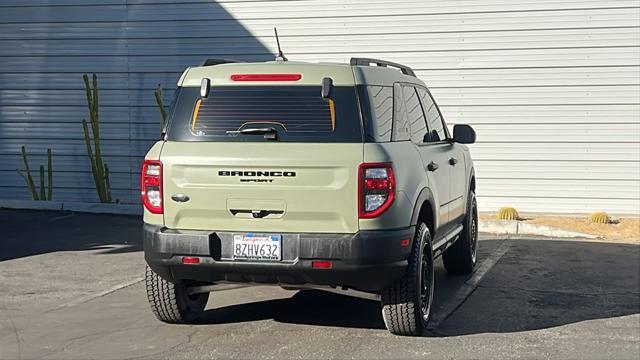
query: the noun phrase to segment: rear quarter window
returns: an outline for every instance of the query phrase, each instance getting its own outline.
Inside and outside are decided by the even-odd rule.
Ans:
[[[358,85],[360,97],[363,105],[363,110],[365,121],[366,140],[369,142],[387,142],[391,141],[392,124],[393,116],[393,88],[385,86],[374,86],[370,85],[366,86]]]
[[[208,98],[200,99],[198,87],[185,87],[179,91],[167,136],[167,140],[182,141],[267,141],[264,136],[239,134],[238,130],[249,127],[272,127],[278,131],[278,141],[305,142],[362,142],[362,127],[355,87],[343,86],[335,86],[329,99],[321,98],[321,86],[212,86]]]

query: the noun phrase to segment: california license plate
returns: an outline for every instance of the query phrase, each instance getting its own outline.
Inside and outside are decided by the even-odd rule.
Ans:
[[[261,234],[248,233],[244,234],[233,234],[233,258],[239,260],[279,261],[281,260],[281,235],[273,235]]]

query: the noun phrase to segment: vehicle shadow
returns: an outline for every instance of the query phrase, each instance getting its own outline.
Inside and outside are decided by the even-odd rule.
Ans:
[[[279,322],[301,324],[355,328],[385,329],[380,312],[380,303],[376,301],[363,299],[316,290],[303,290],[297,292],[290,298],[279,299],[240,304],[207,310],[199,320],[200,324],[222,324],[255,321],[260,320],[273,319]]]
[[[601,243],[581,241],[525,240],[509,240],[511,245],[508,251],[484,277],[477,288],[461,305],[433,330],[434,335],[448,336],[493,332],[515,332],[549,328],[588,320],[609,318],[640,313],[640,246],[629,244]],[[201,324],[218,324],[271,319],[285,323],[369,329],[385,329],[378,302],[314,290],[299,291],[289,298],[234,305],[207,310],[201,320]],[[446,305],[471,276],[448,276],[439,260],[436,272],[436,292],[432,311],[437,312],[451,307]],[[479,262],[485,259],[501,244],[503,240],[483,240]]]
[[[640,313],[640,246],[632,244],[608,243],[584,241],[560,241],[525,239],[513,240],[510,249],[480,283],[478,287],[462,306],[436,329],[439,334],[452,336],[491,332],[500,333],[543,329],[590,320],[612,318]]]
[[[0,227],[3,232],[0,242],[0,262],[13,259],[60,251],[72,251],[97,250],[103,254],[107,254],[142,251],[142,238],[141,234],[142,222],[140,216],[107,215],[87,214],[55,211],[14,210],[0,209]]]

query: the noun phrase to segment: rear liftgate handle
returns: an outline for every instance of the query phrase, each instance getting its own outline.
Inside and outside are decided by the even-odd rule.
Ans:
[[[268,215],[269,213],[269,211],[265,210],[252,210],[251,213],[253,218],[262,218]]]
[[[238,209],[230,209],[230,211],[234,216],[237,214],[242,213],[246,214],[250,213],[252,217],[257,219],[259,218],[263,218],[267,216],[272,214],[275,215],[279,214],[283,214],[285,212],[282,210],[260,210]]]

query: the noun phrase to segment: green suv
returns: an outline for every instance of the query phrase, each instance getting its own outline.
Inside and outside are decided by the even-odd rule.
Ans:
[[[475,142],[475,131],[467,125],[455,125],[451,136],[436,102],[423,82],[406,66],[376,59],[352,58],[350,64],[308,63],[285,61],[242,63],[210,59],[197,67],[189,67],[182,75],[162,138],[147,152],[142,169],[141,192],[144,208],[144,242],[147,295],[154,313],[162,322],[189,323],[203,312],[213,285],[222,282],[280,285],[288,289],[321,288],[351,289],[380,295],[384,322],[393,334],[421,335],[429,319],[434,286],[434,258],[442,254],[447,272],[458,274],[472,273],[476,262],[477,218],[473,164],[466,144]]]

